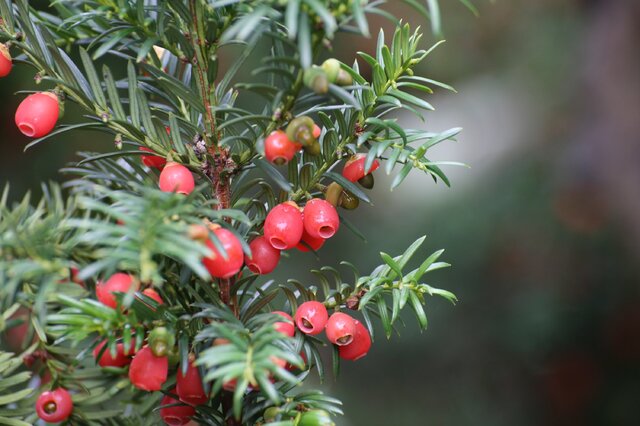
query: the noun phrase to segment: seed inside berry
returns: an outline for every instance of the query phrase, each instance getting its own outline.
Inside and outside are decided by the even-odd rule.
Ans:
[[[336,343],[339,345],[346,345],[350,344],[353,340],[353,336],[350,334],[338,338]]]
[[[57,406],[55,402],[51,401],[44,405],[44,411],[48,414],[52,414],[56,412],[57,410]]]
[[[310,321],[305,318],[302,318],[301,321],[303,326],[305,330],[311,330],[313,329],[313,325]]]

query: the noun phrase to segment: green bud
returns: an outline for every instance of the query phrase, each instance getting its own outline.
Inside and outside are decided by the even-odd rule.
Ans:
[[[313,66],[305,71],[303,78],[304,84],[318,94],[326,94],[329,89],[329,81],[327,76],[325,72],[321,67]]]
[[[300,143],[304,146],[309,146],[316,140],[313,136],[313,130],[314,122],[309,116],[300,116],[292,120],[287,127],[286,130],[287,137],[292,141]]]
[[[359,180],[358,179],[358,183],[364,187],[364,188],[371,189],[374,187],[374,179],[373,174],[369,173]]]
[[[336,79],[336,84],[340,85],[341,86],[348,86],[353,84],[353,79],[351,75],[346,71],[342,69],[340,69],[338,73],[338,75]]]
[[[175,337],[173,333],[169,331],[166,327],[155,327],[149,334],[148,340],[152,353],[157,357],[163,357],[168,356],[171,350],[175,344]]]
[[[296,426],[335,426],[335,424],[332,420],[328,412],[321,410],[312,410],[302,414]]]
[[[341,71],[341,66],[339,61],[333,58],[330,58],[323,62],[322,67],[326,74],[328,79],[331,83],[336,83],[339,73],[340,69]]]
[[[346,190],[343,190],[341,195],[340,202],[340,206],[345,209],[348,210],[352,210],[356,209],[359,205],[359,199],[350,192]]]
[[[319,143],[316,139],[312,144],[303,147],[305,151],[306,152],[311,155],[316,156],[321,154],[321,148]]]
[[[264,420],[268,422],[274,421],[277,417],[280,412],[280,408],[278,407],[271,407],[266,409],[263,415]]]

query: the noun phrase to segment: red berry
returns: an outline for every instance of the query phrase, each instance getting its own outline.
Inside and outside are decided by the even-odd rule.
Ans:
[[[79,272],[78,268],[72,267],[70,269],[70,273],[71,281],[84,287],[85,286],[83,281],[79,279],[78,274],[79,276]]]
[[[366,174],[365,171],[366,154],[356,154],[347,161],[344,166],[342,174],[347,179],[352,182],[356,182],[363,178],[366,175],[378,169],[380,164],[378,160],[374,160],[370,169]]]
[[[275,206],[268,214],[265,220],[264,227],[264,236],[273,247],[279,250],[284,250],[293,248],[299,243],[303,232],[303,223],[302,214],[295,203],[287,202]]]
[[[340,346],[344,346],[349,344],[353,341],[356,330],[355,320],[348,315],[337,311],[336,313],[332,314],[326,325],[325,333],[329,341],[334,344]]]
[[[164,303],[161,297],[155,289],[152,288],[148,288],[144,290],[143,289],[142,294],[152,299],[161,305],[164,304]]]
[[[136,286],[135,290],[137,290],[137,284],[130,275],[123,273],[116,273],[109,278],[105,283],[99,282],[96,285],[96,295],[98,300],[105,305],[113,308],[117,308],[117,302],[113,293],[116,292],[127,293],[134,284]]]
[[[182,374],[182,370],[180,367],[178,370],[176,382],[176,393],[179,397],[181,401],[194,405],[200,405],[204,404],[208,401],[208,397],[203,388],[201,377],[198,368],[190,362],[185,375]]]
[[[314,124],[313,129],[313,133],[312,133],[314,138],[317,139],[321,136],[321,128],[316,124]]]
[[[145,346],[135,355],[129,369],[129,379],[134,386],[145,391],[156,391],[160,390],[167,379],[168,373],[168,357],[156,357],[152,352],[150,347]]]
[[[108,342],[107,340],[103,340],[93,351],[93,355],[96,359],[100,367],[123,367],[131,363],[131,357],[135,352],[135,340],[131,341],[129,353],[125,353],[124,343],[116,343],[116,353],[115,358],[111,353],[108,347],[103,352],[99,359],[98,358],[102,349]]]
[[[238,273],[243,265],[244,255],[241,243],[235,235],[230,231],[224,228],[217,228],[214,232],[216,236],[226,252],[227,258],[222,255],[211,240],[207,240],[206,245],[211,251],[211,256],[203,258],[203,263],[213,278],[228,278]]]
[[[161,406],[172,405],[169,407],[164,407],[160,409],[160,415],[165,424],[172,426],[183,426],[190,422],[192,416],[194,416],[196,412],[193,406],[182,404],[181,401],[175,399],[168,395],[165,395],[161,401]],[[176,395],[176,389],[174,388],[170,392]],[[181,405],[174,405],[175,404],[179,404]]]
[[[285,132],[280,130],[278,130],[271,133],[265,140],[265,156],[267,160],[278,165],[285,164],[291,160],[302,147],[301,145],[290,140]]]
[[[293,319],[290,315],[284,312],[280,311],[274,311],[271,313],[279,315],[286,319],[286,321],[280,321],[275,323],[274,326],[276,330],[285,335],[292,338],[295,334],[295,329]]]
[[[303,252],[307,252],[310,250],[309,247],[315,251],[319,250],[325,243],[325,238],[314,238],[309,235],[304,228],[302,237],[300,243],[295,247],[299,250]]]
[[[257,274],[268,274],[275,269],[280,259],[281,254],[279,250],[275,248],[269,243],[265,237],[261,236],[252,241],[250,244],[251,256],[245,255],[245,262],[248,268],[253,272]]]
[[[24,99],[18,107],[15,114],[15,122],[21,132],[26,136],[34,138],[42,137],[50,133],[54,128],[59,117],[59,105],[57,96],[50,92],[42,92],[33,94]]]
[[[5,77],[10,74],[13,65],[12,60],[10,53],[8,49],[5,44],[0,44],[0,78]]]
[[[70,415],[73,410],[73,402],[69,393],[65,388],[58,388],[57,389],[43,392],[38,398],[36,402],[36,410],[38,417],[48,423],[57,423],[66,420]]]
[[[146,167],[155,168],[159,170],[162,170],[166,164],[166,159],[157,155],[141,155],[141,160]],[[139,147],[139,150],[147,152],[154,153],[154,151],[149,148],[145,147]]]
[[[305,334],[316,335],[322,332],[324,329],[328,320],[328,313],[325,307],[321,302],[315,301],[308,301],[300,305],[297,310],[295,316],[295,321],[298,328]]]
[[[159,188],[165,192],[176,192],[182,194],[189,194],[194,190],[195,184],[193,176],[187,167],[174,162],[171,162],[166,164],[161,173],[159,179]]]
[[[340,223],[339,216],[335,207],[327,201],[322,199],[312,199],[305,204],[304,213],[304,227],[309,236],[313,238],[322,238],[327,239],[333,236],[338,230]]]
[[[368,330],[363,324],[356,320],[355,323],[356,328],[355,330],[355,334],[351,343],[345,346],[339,346],[339,355],[342,359],[354,361],[366,356],[371,346],[371,338]]]

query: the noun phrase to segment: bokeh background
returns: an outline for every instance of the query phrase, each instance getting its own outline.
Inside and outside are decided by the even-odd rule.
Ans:
[[[456,87],[457,95],[441,90],[428,98],[436,108],[422,124],[409,116],[400,118],[405,125],[439,131],[458,126],[465,128],[458,141],[441,145],[433,153],[434,159],[462,161],[471,167],[448,169],[453,188],[435,184],[425,175],[413,174],[398,190],[388,192],[390,180],[379,171],[372,206],[363,206],[351,218],[367,236],[366,244],[345,230],[327,245],[321,262],[312,256],[289,258],[276,279],[294,276],[307,280],[306,270],[344,259],[353,262],[365,273],[378,264],[380,250],[397,255],[420,235],[428,235],[424,255],[445,247],[444,259],[454,266],[429,276],[429,284],[455,291],[461,302],[454,307],[441,298],[428,300],[429,330],[422,335],[409,314],[406,328],[387,342],[380,333],[368,358],[343,366],[340,381],[323,384],[328,392],[344,400],[347,416],[337,422],[341,425],[492,425],[640,425],[640,117],[640,3],[636,0],[475,0],[480,15],[476,17],[454,0],[442,1],[446,42],[424,63],[422,72]],[[18,135],[11,118],[21,96],[12,96],[15,89],[29,87],[32,71],[22,67],[0,86],[0,184],[10,183],[14,199],[31,190],[38,194],[40,181],[65,179],[57,171],[75,158],[75,150],[112,150],[113,143],[91,133],[68,134],[23,153],[25,139]],[[374,41],[342,36],[334,55],[349,63],[357,50],[373,52]],[[399,1],[392,0],[387,5],[413,25],[428,25]],[[372,30],[382,26],[390,35],[393,26],[381,19],[372,19]],[[438,40],[426,31],[425,47]]]

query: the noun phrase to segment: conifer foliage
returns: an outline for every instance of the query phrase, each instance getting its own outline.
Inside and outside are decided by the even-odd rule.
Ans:
[[[427,273],[450,265],[439,260],[442,250],[408,268],[426,238],[420,238],[397,257],[381,252],[381,265],[366,276],[348,261],[314,270],[315,282],[269,280],[282,257],[318,256],[322,260],[324,242],[338,233],[362,234],[341,213],[368,202],[376,173],[393,174],[392,188],[397,187],[414,168],[449,186],[439,163],[428,159],[433,146],[456,137],[460,128],[439,132],[402,128],[397,121],[397,112],[407,111],[421,117],[433,107],[423,98],[435,88],[453,90],[448,85],[414,74],[414,68],[428,57],[420,30],[395,20],[381,0],[55,0],[47,9],[36,9],[26,0],[0,0],[0,76],[33,69],[39,92],[16,92],[23,100],[15,115],[16,126],[25,136],[27,150],[44,143],[61,143],[69,132],[94,130],[112,136],[115,147],[106,153],[82,152],[80,160],[63,169],[67,183],[43,186],[43,199],[34,204],[28,195],[19,203],[10,203],[7,188],[0,199],[0,333],[14,353],[0,352],[0,424],[29,425],[41,419],[75,425],[144,425],[167,424],[308,426],[333,424],[342,407],[338,400],[300,385],[314,375],[334,374],[375,349],[376,323],[389,339],[404,309],[413,311],[421,329],[428,327],[424,306],[428,296],[439,295],[454,303],[455,295],[424,283]],[[341,31],[370,37],[369,15],[384,15],[397,25],[393,35],[378,31],[375,55],[359,53],[357,58],[330,59],[332,41]],[[440,32],[438,1],[405,0]],[[71,104],[83,111],[82,118],[73,123],[63,112]]]

